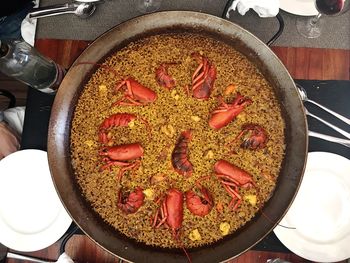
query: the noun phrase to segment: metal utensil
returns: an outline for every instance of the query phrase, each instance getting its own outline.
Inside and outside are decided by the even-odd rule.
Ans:
[[[23,260],[39,263],[52,263],[55,261],[48,261],[42,260],[38,258],[26,256],[21,255],[9,252],[7,254],[7,258],[17,259],[19,260]]]
[[[304,107],[304,108],[306,115],[310,116],[320,121],[326,125],[330,127],[336,131],[343,135],[349,139],[350,139],[350,133],[347,132],[338,127],[337,127],[334,125],[313,114],[311,113]]]
[[[302,100],[302,101],[307,102],[309,102],[317,106],[326,111],[337,118],[341,120],[349,125],[350,125],[350,119],[347,118],[333,111],[318,103],[314,101],[309,99],[307,96],[306,90],[301,86],[297,84],[296,84],[299,93]]]
[[[34,11],[30,12],[28,16],[28,17],[32,19],[35,18],[39,18],[59,15],[66,14],[74,14],[81,18],[86,18],[92,15],[96,9],[95,3],[75,2],[74,3],[70,3],[48,6],[49,7],[38,8],[32,9],[36,11]]]
[[[336,137],[327,135],[312,131],[309,130],[308,133],[309,136],[318,138],[331,142],[337,143],[345,146],[350,148],[350,140],[338,138]]]
[[[24,260],[32,262],[41,263],[53,263],[53,261],[48,261],[42,260],[38,258],[27,256],[25,256],[10,252],[8,252],[8,248],[3,245],[0,242],[0,262],[6,258],[10,258],[15,259]]]

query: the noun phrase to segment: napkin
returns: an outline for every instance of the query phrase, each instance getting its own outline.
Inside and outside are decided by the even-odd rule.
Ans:
[[[74,261],[65,253],[63,253],[63,255],[62,253],[56,262],[57,263],[74,263]]]
[[[226,17],[229,18],[229,12],[232,10],[236,11],[236,8],[241,15],[245,15],[246,12],[251,8],[261,17],[273,17],[277,15],[278,14],[280,5],[279,0],[234,0],[232,4],[229,8],[226,14]]]
[[[35,39],[35,35],[37,23],[37,19],[33,19],[29,18],[29,13],[23,20],[21,24],[21,34],[23,39],[32,46],[34,46]],[[39,6],[39,4],[40,0],[35,0],[34,2],[34,6],[35,8]]]
[[[26,42],[32,46],[34,46],[35,38],[35,34],[37,22],[37,19],[30,19],[28,14],[25,19],[22,21],[21,26],[21,33],[22,37]]]
[[[19,107],[9,108],[2,113],[3,117],[3,118],[11,128],[15,130],[19,135],[21,135],[23,130],[23,126],[25,113],[25,107],[23,106]],[[0,120],[1,122],[1,118],[0,116]]]
[[[18,135],[4,122],[0,122],[0,160],[7,156],[8,155],[19,150],[20,144],[20,139]]]

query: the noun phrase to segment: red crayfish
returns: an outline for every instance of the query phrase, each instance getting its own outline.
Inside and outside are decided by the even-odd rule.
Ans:
[[[227,125],[233,120],[242,112],[245,107],[246,106],[252,103],[252,102],[249,98],[245,97],[244,97],[239,93],[238,92],[236,97],[232,103],[225,103],[221,97],[219,98],[220,102],[220,104],[218,108],[212,112],[211,116],[209,120],[209,126],[212,128],[217,130],[222,128]]]
[[[104,120],[101,124],[99,128],[99,139],[101,143],[107,143],[109,139],[107,134],[106,131],[112,127],[119,126],[128,126],[128,124],[132,121],[136,119],[136,115],[127,113],[117,113],[110,116]]]
[[[191,175],[193,171],[193,167],[189,160],[188,159],[188,144],[191,139],[192,139],[192,135],[190,130],[187,130],[182,132],[177,142],[172,153],[171,159],[173,167],[176,171],[182,175],[189,176]]]
[[[189,261],[192,262],[187,252],[184,247],[179,238],[180,230],[182,225],[183,217],[183,196],[182,192],[174,188],[168,190],[164,200],[162,200],[160,207],[157,211],[154,217],[152,227],[158,228],[162,225],[165,224],[171,229],[173,237],[177,243],[181,246]]]
[[[140,164],[140,160],[136,160],[143,156],[144,151],[142,147],[139,143],[133,143],[131,144],[127,144],[109,147],[104,147],[99,154],[106,157],[103,158],[103,160],[106,164],[101,168],[102,170],[114,165],[121,167],[118,176],[118,181],[120,180],[124,173],[129,170],[134,170],[138,168]],[[135,162],[128,162],[133,161]]]
[[[124,97],[120,100],[114,103],[113,105],[142,105],[154,102],[157,98],[157,94],[152,90],[144,86],[131,77],[128,77],[120,82],[116,87],[115,90],[116,92],[120,91],[118,90],[124,87],[125,91]]]
[[[156,70],[156,80],[160,86],[162,86],[170,90],[176,85],[176,81],[168,74],[168,68],[171,64],[172,65],[176,63],[162,63]]]
[[[190,190],[185,193],[186,199],[186,203],[187,207],[192,214],[203,217],[209,213],[214,205],[212,196],[207,189],[201,185],[199,181],[197,181],[195,190]]]
[[[115,113],[117,114],[113,114],[105,119],[101,124],[99,128],[99,141],[104,144],[106,144],[109,140],[107,131],[111,128],[114,127],[123,127],[128,126],[128,124],[136,119],[139,119],[146,127],[150,135],[151,133],[150,127],[147,121],[142,118],[136,116],[136,115],[128,113]]]
[[[243,139],[241,145],[240,145],[242,148],[254,150],[259,148],[260,149],[265,147],[267,142],[268,138],[267,134],[264,128],[257,124],[246,124],[242,126],[242,130],[240,133],[230,144],[243,136]]]
[[[134,191],[130,192],[125,191],[124,193],[121,188],[118,195],[118,205],[117,203],[118,208],[122,210],[124,213],[129,214],[137,212],[138,209],[142,206],[145,196],[141,187],[137,187]]]
[[[142,105],[154,102],[157,98],[157,94],[152,90],[144,86],[131,77],[127,77],[118,83],[115,88],[115,92],[117,92],[124,87],[125,91],[124,97],[120,100],[114,103],[113,106],[118,105]],[[91,62],[85,61],[87,62],[80,62],[73,66],[88,64],[96,65],[109,71],[114,73],[115,77],[119,75],[117,71],[113,68],[102,64]]]
[[[193,98],[205,100],[203,99],[208,99],[214,87],[214,83],[217,74],[215,66],[211,64],[207,58],[203,56],[202,56],[198,53],[196,52],[192,54],[193,57],[199,64],[192,76],[192,86]]]
[[[250,187],[255,187],[255,184],[250,174],[242,169],[224,160],[219,160],[214,164],[214,169],[216,176],[222,184],[225,189],[229,194],[232,198],[231,203],[230,201],[229,207],[233,207],[233,211],[238,207],[242,200],[242,198],[238,192],[238,188],[241,187],[247,188]]]

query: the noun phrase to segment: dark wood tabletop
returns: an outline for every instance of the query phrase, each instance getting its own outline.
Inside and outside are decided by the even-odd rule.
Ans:
[[[350,49],[346,50],[338,49],[305,48],[283,47],[272,47],[272,49],[284,64],[291,75],[295,79],[324,80],[350,80]],[[90,42],[89,41],[75,40],[41,39],[37,39],[35,45],[38,50],[45,55],[66,68],[68,68],[87,46]],[[21,106],[25,105],[27,90],[25,85],[20,83],[1,74],[0,75],[0,87],[5,88],[15,94],[17,99],[17,105]],[[4,102],[0,96],[0,109]]]
[[[272,49],[286,67],[294,79],[336,80],[350,80],[350,50],[332,49],[310,48],[280,47],[272,47]],[[91,42],[78,40],[64,40],[42,39],[38,39],[35,44],[36,48],[45,55],[51,58],[58,63],[67,68],[70,66],[77,57],[87,46]]]
[[[272,47],[272,49],[284,64],[293,78],[298,79],[321,80],[350,80],[350,50],[329,49],[307,48]],[[73,40],[36,39],[35,47],[43,54],[51,58],[56,62],[67,68],[68,68],[90,42],[87,41]],[[75,262],[97,262],[101,263],[108,262],[119,262],[117,258],[105,251],[84,235],[74,235],[68,242],[66,248],[66,253],[73,258]],[[280,253],[257,251],[251,250],[232,260],[228,263],[255,263],[260,262],[264,263],[267,259],[274,258],[278,258],[295,263],[311,262],[291,253]],[[30,255],[49,260],[56,261],[59,256],[59,250],[60,242],[56,243],[45,249],[35,252],[22,254]],[[6,262],[12,263],[24,261],[10,259]]]

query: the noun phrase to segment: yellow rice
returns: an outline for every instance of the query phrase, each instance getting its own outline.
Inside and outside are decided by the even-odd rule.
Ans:
[[[77,181],[85,197],[99,216],[113,227],[127,236],[147,244],[162,247],[178,247],[179,243],[175,241],[169,229],[163,226],[157,229],[151,228],[151,219],[158,207],[154,200],[166,193],[167,189],[174,187],[184,192],[193,188],[197,179],[210,174],[210,179],[203,181],[202,185],[208,188],[214,199],[214,206],[210,213],[204,217],[191,215],[184,202],[184,219],[180,234],[181,242],[188,248],[211,243],[223,238],[223,234],[232,233],[248,222],[256,213],[273,192],[284,155],[284,123],[279,104],[270,85],[256,67],[246,57],[229,46],[211,38],[191,34],[154,36],[132,43],[106,59],[103,64],[118,72],[118,76],[105,68],[100,68],[94,73],[82,92],[75,110],[71,134],[71,155]],[[116,127],[110,130],[111,144],[116,145],[139,142],[145,150],[141,166],[134,175],[126,174],[119,184],[115,178],[119,169],[116,165],[109,170],[99,171],[103,163],[99,152],[102,146],[98,139],[98,129],[103,120],[112,114],[120,112],[134,113],[148,121],[152,130],[152,138],[150,139],[143,123],[136,120],[134,127]],[[251,173],[258,188],[240,189],[243,200],[237,210],[233,211],[227,208],[231,198],[213,173],[213,164],[220,159],[224,159]],[[198,64],[190,55],[194,52],[199,52],[206,57],[216,66],[217,74],[214,91],[208,101],[199,101],[187,95],[184,88],[187,84],[191,88],[191,77]],[[253,103],[245,108],[233,122],[218,131],[212,129],[207,125],[210,114],[218,105],[217,97],[223,94],[229,84],[236,85],[235,91],[223,97],[226,102],[231,102],[238,92],[251,99]],[[123,92],[114,93],[114,87],[123,78],[129,76],[155,91],[159,97],[154,103],[144,106],[125,106],[111,107],[112,104],[123,96]],[[223,145],[237,137],[244,123],[255,123],[264,127],[270,137],[264,149],[250,150],[239,148],[239,140],[229,149]],[[193,165],[194,171],[191,177],[187,178],[174,171],[171,164],[171,153],[181,132],[191,128],[193,138],[189,145],[189,159]],[[133,214],[126,215],[117,208],[118,194],[120,187],[133,190],[137,185],[148,191],[148,196],[139,210]],[[155,70],[163,62],[177,62],[169,68],[169,73],[176,79],[177,85],[172,92],[158,85],[155,79]],[[168,180],[152,185],[150,179],[153,175],[164,175]],[[218,213],[215,206],[223,203],[223,213]],[[253,206],[251,196],[257,197],[257,203]],[[228,154],[233,148],[238,154]]]

